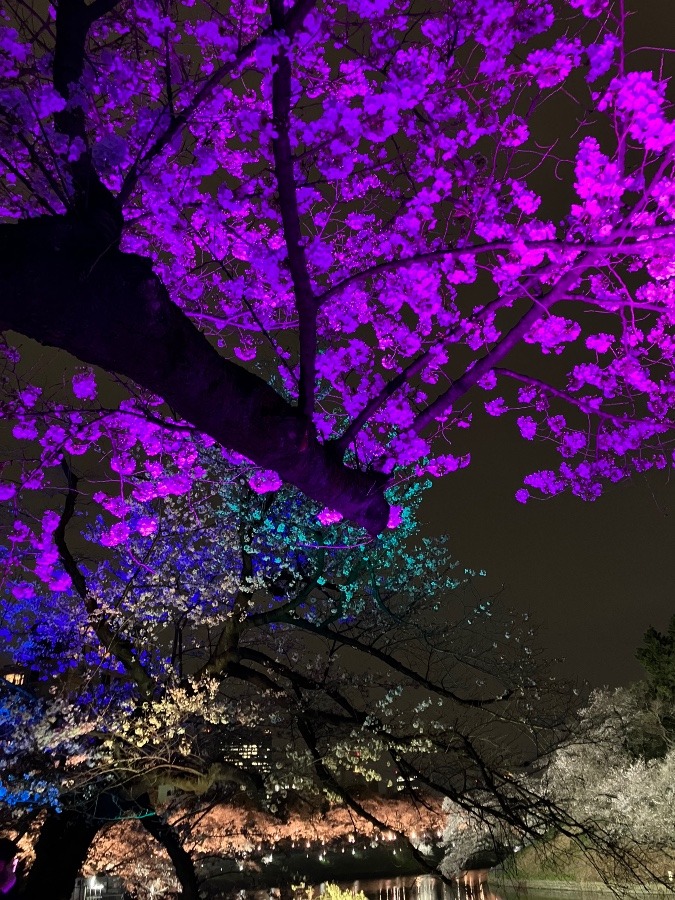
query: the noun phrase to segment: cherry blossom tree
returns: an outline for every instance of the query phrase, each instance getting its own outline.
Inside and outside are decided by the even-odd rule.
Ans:
[[[607,835],[619,852],[609,859],[591,843],[589,848],[596,850],[595,863],[601,873],[615,880],[630,873],[652,880],[655,874],[668,883],[667,871],[673,867],[673,774],[675,755],[666,722],[672,718],[672,702],[666,710],[661,702],[649,702],[645,685],[639,683],[630,687],[594,692],[587,707],[581,711],[574,739],[555,753],[546,777],[549,793],[578,820],[588,823],[590,833]],[[662,747],[659,755],[653,756],[654,747]],[[623,866],[617,867],[617,857],[622,858]]]
[[[671,466],[672,362],[673,138],[659,52],[630,53],[630,19],[607,0],[459,2],[431,9],[401,0],[229,2],[216,8],[200,1],[63,0],[46,9],[8,0],[0,33],[1,319],[6,333],[3,416],[11,423],[16,450],[1,486],[2,498],[18,508],[27,492],[54,488],[63,454],[102,456],[120,487],[113,540],[126,540],[129,530],[126,484],[130,446],[143,446],[151,476],[145,495],[187,491],[201,473],[180,449],[186,433],[257,463],[259,491],[291,482],[318,503],[317,512],[349,518],[376,535],[391,518],[385,491],[408,471],[439,476],[468,464],[472,406],[512,416],[525,439],[544,438],[560,449],[561,466],[529,475],[516,497],[570,490],[587,499],[636,471]],[[61,349],[40,381],[16,346],[15,333]],[[53,583],[48,523],[27,538],[40,559],[37,574]],[[573,137],[551,141],[547,121],[563,121]]]
[[[471,810],[448,803],[443,841],[446,849],[440,868],[449,875],[463,869],[485,869],[504,862],[508,871],[518,878],[519,851],[533,845],[544,872],[564,871],[571,855],[577,863],[581,856],[596,878],[613,887],[639,883],[669,885],[672,876],[674,819],[673,808],[673,776],[675,756],[668,724],[672,719],[672,705],[651,697],[646,684],[638,683],[627,688],[595,690],[584,707],[571,719],[568,733],[549,758],[541,758],[536,765],[514,774],[511,787],[516,798],[528,790],[541,799],[547,797],[558,811],[556,824],[551,830],[544,819],[528,833],[502,817],[493,799],[486,791],[484,803]]]
[[[544,782],[549,795],[577,819],[588,824],[589,834],[610,840],[617,853],[607,856],[595,840],[589,843],[595,865],[601,874],[616,880],[629,875],[645,878],[659,877],[669,883],[672,878],[673,852],[673,768],[675,764],[674,730],[673,655],[674,617],[665,635],[650,627],[644,635],[642,645],[635,654],[643,666],[648,677],[627,687],[593,691],[585,707],[578,712],[568,740],[555,751],[545,773]]]
[[[398,543],[396,572],[411,585],[383,597],[376,580],[358,596],[330,548],[348,546],[347,559],[372,559],[393,535],[365,541],[393,525],[400,543],[409,533],[411,498],[401,486],[466,466],[473,407],[513,417],[525,440],[544,438],[560,449],[560,468],[529,475],[517,499],[569,489],[586,499],[635,471],[668,466],[673,381],[671,325],[673,138],[658,50],[651,69],[634,65],[627,17],[602,0],[465,2],[432,9],[398,0],[203,3],[199,0],[62,0],[49,8],[8,0],[0,24],[0,243],[3,415],[9,449],[3,470],[3,639],[32,670],[67,682],[69,668],[91,676],[91,692],[53,697],[36,744],[73,764],[78,790],[94,749],[112,776],[147,782],[149,756],[171,771],[216,714],[249,728],[272,706],[299,743],[314,778],[340,796],[345,731],[368,734],[363,746],[385,748],[405,775],[446,790],[461,778],[471,810],[481,803],[483,779],[516,825],[531,829],[532,792],[515,787],[497,760],[487,765],[473,737],[491,733],[492,699],[511,705],[517,723],[532,713],[519,667],[502,673],[499,654],[485,645],[486,685],[467,679],[472,643],[451,673],[425,684],[406,654],[403,638],[416,646],[417,588],[430,572],[420,555],[407,557]],[[405,718],[398,700],[387,726],[368,718],[373,695],[336,669],[349,647],[390,670],[392,691],[408,680],[475,717],[466,729],[425,733],[424,709]],[[252,495],[244,529],[213,526],[224,496],[209,480],[218,453],[225,494],[233,478]],[[199,765],[182,787],[234,781],[195,751]],[[545,124],[566,115],[571,137],[551,142]],[[425,741],[439,742],[448,771],[439,772]],[[294,497],[286,484],[309,497],[297,527]],[[316,640],[318,668],[307,673],[304,652]],[[62,351],[37,364],[32,343]],[[180,670],[188,635],[198,663]],[[164,745],[152,719],[159,709],[168,722]],[[309,696],[315,719],[292,715]],[[18,704],[16,715],[34,717],[40,710]],[[425,663],[441,647],[424,640]],[[401,751],[401,734],[419,755]],[[172,577],[195,592],[172,590]],[[54,672],[55,645],[65,671]]]
[[[11,724],[0,740],[0,790],[13,797],[12,811],[45,814],[24,896],[68,896],[91,841],[104,822],[132,816],[168,851],[186,898],[197,898],[199,887],[192,859],[158,802],[169,789],[178,804],[222,802],[243,792],[256,808],[281,817],[296,804],[338,802],[382,832],[398,830],[364,805],[357,787],[399,778],[412,798],[431,790],[472,811],[488,794],[497,804],[510,782],[504,771],[556,744],[568,701],[566,692],[548,679],[525,622],[515,620],[462,585],[468,574],[449,561],[445,542],[413,541],[420,487],[410,485],[398,499],[406,510],[400,526],[363,548],[359,527],[317,522],[314,506],[292,488],[260,495],[247,485],[254,470],[224,465],[215,449],[202,461],[206,474],[191,495],[155,502],[156,528],[110,548],[99,562],[88,558],[88,546],[100,550],[103,518],[89,532],[89,545],[74,551],[79,483],[71,471],[65,507],[54,528],[55,545],[72,586],[56,594],[38,588],[6,596],[1,609],[6,649],[16,666],[33,675],[33,686],[5,686],[5,715]],[[508,821],[527,829],[532,819],[552,821],[556,810],[529,790],[503,810]],[[130,520],[147,514],[146,505],[138,502]],[[419,848],[412,847],[421,864],[429,864]],[[261,759],[244,752],[255,744]]]

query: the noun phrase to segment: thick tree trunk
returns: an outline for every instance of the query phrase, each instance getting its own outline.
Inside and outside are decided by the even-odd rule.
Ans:
[[[24,883],[18,886],[18,900],[69,900],[91,844],[99,829],[99,824],[77,811],[66,811],[59,814],[49,812],[40,833],[35,849],[36,857]]]
[[[145,828],[166,850],[174,866],[175,872],[182,889],[181,897],[185,900],[199,900],[199,886],[192,858],[184,848],[175,830],[168,822],[164,821],[153,812],[140,818],[140,822]]]
[[[111,248],[102,252],[87,230],[67,217],[43,217],[0,226],[0,325],[47,345],[65,350],[82,361],[128,377],[165,400],[174,412],[223,445],[274,471],[314,499],[377,534],[387,525],[388,507],[383,495],[384,476],[346,468],[335,443],[319,444],[311,422],[278,395],[264,380],[222,357],[170,298],[147,259]]]

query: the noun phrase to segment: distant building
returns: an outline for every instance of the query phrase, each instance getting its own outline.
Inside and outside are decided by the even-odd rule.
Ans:
[[[209,758],[215,761],[221,760],[246,770],[257,770],[261,775],[269,774],[272,768],[270,757],[270,748],[267,742],[268,736],[265,732],[255,731],[251,729],[238,729],[234,734],[228,731],[215,729],[204,741],[204,748]]]
[[[242,743],[240,744],[232,744],[223,747],[225,760],[241,768],[250,768],[257,769],[262,773],[267,774],[272,770],[268,760],[269,754],[267,749],[256,743]]]
[[[212,763],[224,762],[262,778],[272,771],[271,751],[268,745],[259,743],[260,733],[247,730],[239,730],[235,736],[217,729],[212,731],[208,728],[201,731],[201,749],[205,759]],[[170,782],[157,784],[157,802],[162,805],[168,802],[174,796],[181,792]],[[264,732],[261,737],[267,737]]]
[[[77,879],[71,900],[123,900],[124,894],[124,889],[120,878],[111,876],[98,875],[89,877]]]
[[[26,685],[28,680],[26,671],[18,667],[8,665],[0,666],[0,677],[10,684],[18,687]]]
[[[49,686],[47,680],[40,680],[39,674],[31,668],[10,663],[1,662],[0,665],[0,686],[9,685],[25,696],[30,696],[34,698],[44,697],[48,694]]]

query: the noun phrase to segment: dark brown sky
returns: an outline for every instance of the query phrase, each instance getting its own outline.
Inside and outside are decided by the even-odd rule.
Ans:
[[[637,476],[631,481],[609,486],[605,495],[592,504],[567,495],[520,504],[513,498],[525,475],[543,460],[555,461],[542,447],[522,441],[514,421],[492,420],[478,424],[473,443],[473,465],[436,483],[422,513],[431,532],[449,534],[451,551],[462,564],[489,573],[477,585],[487,594],[503,586],[502,603],[531,612],[541,625],[541,643],[555,655],[567,658],[560,671],[589,681],[594,685],[619,685],[641,677],[641,668],[632,655],[649,625],[664,629],[675,610],[675,472]]]

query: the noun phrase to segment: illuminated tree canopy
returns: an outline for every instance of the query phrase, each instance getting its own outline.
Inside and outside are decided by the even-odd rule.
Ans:
[[[336,802],[380,831],[408,835],[373,812],[361,798],[366,787],[399,779],[411,803],[424,803],[425,792],[449,798],[457,807],[479,813],[491,804],[514,830],[536,835],[557,819],[558,810],[529,786],[514,788],[509,771],[531,765],[558,742],[571,696],[550,678],[525,621],[459,587],[469,575],[448,560],[445,542],[412,541],[420,489],[413,486],[400,499],[408,511],[401,525],[364,549],[356,527],[317,524],[312,504],[291,488],[260,496],[248,486],[240,468],[226,467],[214,456],[203,460],[208,476],[190,497],[168,498],[156,505],[157,529],[110,549],[97,565],[71,551],[78,484],[72,475],[64,510],[55,528],[55,544],[73,586],[55,595],[44,589],[6,595],[0,606],[5,651],[27,679],[19,687],[0,681],[0,802],[5,828],[31,822],[46,809],[24,897],[67,897],[93,837],[107,822],[133,817],[168,849],[187,899],[199,896],[193,862],[164,816],[167,790],[178,805],[223,803],[244,793],[251,807],[282,818],[302,805],[317,808]],[[420,865],[434,865],[414,846]],[[95,547],[99,537],[94,528],[88,537]]]
[[[643,874],[656,866],[664,873],[673,862],[673,769],[675,765],[675,752],[673,748],[673,693],[654,691],[654,671],[649,667],[655,658],[653,654],[644,661],[650,678],[623,688],[598,690],[593,692],[586,707],[580,711],[569,742],[554,753],[546,777],[547,789],[550,795],[579,821],[587,823],[595,834],[605,832],[618,852],[607,866],[607,855],[598,854],[599,872],[616,866],[617,854],[640,863],[632,867]],[[652,629],[644,636],[648,651],[654,638],[660,638],[666,644],[669,638]]]
[[[569,489],[586,499],[637,470],[668,466],[673,399],[672,294],[674,128],[655,50],[653,71],[634,68],[649,55],[628,53],[626,24],[604,0],[465,2],[436,7],[383,0],[236,2],[223,4],[63,0],[45,12],[8,2],[0,34],[1,320],[6,329],[70,352],[79,361],[55,379],[37,383],[10,343],[5,349],[5,418],[12,421],[18,456],[1,487],[4,500],[50,486],[61,455],[103,454],[121,488],[114,540],[124,540],[129,528],[125,479],[133,465],[128,449],[141,447],[152,475],[145,495],[184,492],[201,475],[179,450],[189,431],[257,464],[260,491],[290,482],[318,503],[325,515],[344,516],[376,534],[391,520],[384,492],[403,469],[438,476],[468,464],[472,407],[512,416],[524,439],[547,438],[561,450],[560,468],[529,475],[517,499]],[[550,120],[569,124],[571,137],[550,138]],[[102,369],[114,375],[115,390],[108,390]]]

